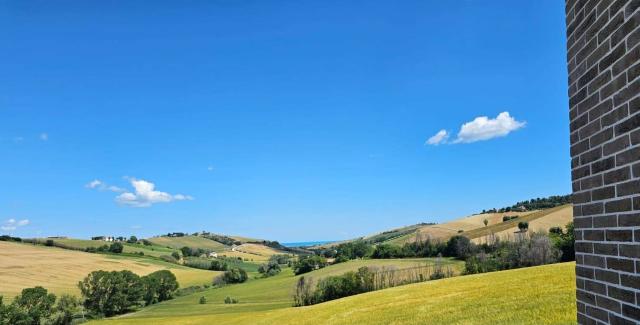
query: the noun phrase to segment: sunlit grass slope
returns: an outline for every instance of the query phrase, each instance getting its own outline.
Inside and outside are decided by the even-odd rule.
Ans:
[[[211,317],[217,314],[216,320],[233,319],[239,314],[287,308],[291,306],[293,289],[297,280],[301,276],[293,276],[291,269],[287,268],[280,274],[271,278],[252,280],[244,284],[232,285],[221,288],[213,289],[176,299],[146,308],[134,314],[128,315],[116,320],[108,320],[117,324],[121,321],[127,323],[129,318],[143,319],[154,318],[150,323],[154,323],[156,317],[165,317],[172,319],[178,323],[179,317],[199,315],[203,317]],[[400,269],[434,264],[436,259],[391,259],[387,260],[356,260],[334,265],[305,274],[303,275],[308,278],[320,279],[327,276],[342,274],[349,271],[354,271],[363,266],[394,267]],[[444,259],[440,262],[449,266],[456,271],[462,270],[463,262]],[[237,299],[241,302],[235,305],[224,305],[223,300],[228,296]],[[204,305],[198,303],[200,296],[206,297],[208,303]]]
[[[559,264],[452,278],[398,287],[345,298],[313,306],[298,308],[288,307],[282,303],[283,308],[260,312],[259,305],[240,299],[240,305],[218,306],[218,312],[207,314],[195,311],[191,306],[197,306],[197,296],[182,298],[183,309],[176,308],[169,312],[161,312],[164,303],[136,318],[124,318],[108,320],[112,324],[302,324],[344,324],[348,325],[365,324],[554,324],[575,324],[575,286],[574,263]],[[278,276],[277,281],[282,281],[286,276]],[[270,292],[262,292],[263,296],[269,296]],[[207,308],[208,304],[199,307]]]
[[[165,255],[171,255],[172,252],[177,251],[177,249],[172,249],[167,247],[155,245],[131,244],[125,242],[123,251],[125,253],[137,253],[142,252],[146,256],[150,256],[159,257]],[[97,240],[75,239],[69,238],[59,239],[55,239],[42,238],[37,240],[43,244],[46,240],[53,240],[56,244],[61,244],[63,247],[83,250],[90,247],[95,248],[105,245],[111,245],[112,242]]]
[[[56,294],[65,293],[80,294],[76,284],[92,271],[99,270],[129,270],[139,275],[144,275],[158,270],[167,269],[174,273],[182,287],[212,283],[212,279],[221,272],[208,271],[190,268],[168,263],[155,259],[140,257],[94,254],[52,247],[36,246],[29,244],[22,244],[0,241],[0,296],[13,297],[24,288],[41,285]]]
[[[172,237],[162,236],[156,237],[148,238],[149,241],[156,245],[169,247],[177,249],[184,247],[196,248],[209,249],[215,251],[223,251],[226,247],[225,245],[216,241],[201,237],[195,236]]]

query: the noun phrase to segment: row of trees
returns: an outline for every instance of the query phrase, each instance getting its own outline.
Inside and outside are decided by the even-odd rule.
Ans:
[[[532,198],[534,199],[519,202],[509,207],[505,207],[498,209],[493,208],[488,210],[482,210],[482,213],[501,213],[515,211],[523,208],[527,210],[535,210],[552,208],[558,206],[567,204],[572,203],[572,195],[557,195],[555,196],[551,196],[544,198]]]
[[[327,260],[323,256],[315,255],[309,255],[300,257],[293,265],[294,274],[298,275],[322,268],[328,265]]]

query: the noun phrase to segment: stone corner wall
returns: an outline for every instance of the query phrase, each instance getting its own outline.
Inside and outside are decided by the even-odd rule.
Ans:
[[[569,101],[572,180],[576,241],[577,315],[579,324],[640,324],[640,96],[640,10],[640,0],[566,0],[567,46],[567,64],[569,76]]]

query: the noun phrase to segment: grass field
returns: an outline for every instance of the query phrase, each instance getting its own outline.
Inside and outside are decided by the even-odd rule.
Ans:
[[[160,236],[156,237],[148,238],[149,241],[156,245],[178,249],[183,247],[198,248],[207,249],[218,252],[226,249],[228,247],[223,244],[206,238],[195,236],[174,237]]]
[[[139,313],[124,317],[103,321],[108,324],[295,324],[464,324],[575,324],[575,262],[458,277],[398,287],[345,298],[313,306],[297,308],[288,307],[288,302],[275,297],[285,296],[281,286],[290,275],[282,274],[267,281],[254,281],[254,287],[238,285],[229,294],[240,299],[239,305],[224,305],[219,302],[225,294],[222,289],[214,289],[204,293],[210,303],[203,305],[196,304],[200,294],[184,297],[148,308]]]
[[[172,249],[162,246],[155,245],[147,246],[140,244],[135,244],[123,243],[124,248],[123,253],[135,253],[142,252],[146,256],[159,257],[165,255],[171,255],[172,252],[177,251],[176,249]],[[93,240],[89,240],[65,238],[66,239],[50,239],[57,243],[70,248],[83,250],[90,247],[96,248],[105,245],[110,245],[112,242]],[[44,243],[48,238],[41,238],[37,241]]]
[[[94,270],[130,270],[139,275],[144,275],[162,269],[168,269],[175,274],[182,287],[211,283],[212,279],[221,272],[193,269],[148,258],[111,255],[94,254],[58,248],[6,242],[0,242],[0,294],[9,298],[15,296],[24,288],[40,285],[57,294],[62,293],[78,294],[77,283]]]
[[[231,257],[239,257],[246,260],[257,262],[264,262],[268,261],[271,256],[275,254],[287,254],[286,252],[282,252],[273,248],[264,245],[256,244],[251,244],[247,243],[235,247],[235,251],[228,250],[220,253],[220,255]]]
[[[118,324],[122,321],[133,319],[138,319],[142,321],[133,321],[142,324],[145,320],[150,323],[156,320],[148,320],[149,317],[167,317],[176,321],[178,316],[199,315],[203,317],[215,315],[216,323],[229,317],[234,318],[243,313],[272,310],[291,307],[292,301],[291,297],[295,283],[300,276],[294,276],[291,269],[286,268],[278,275],[265,279],[251,280],[247,283],[218,288],[175,299],[164,303],[148,307],[136,313],[114,320],[107,320]],[[328,276],[342,274],[349,271],[354,271],[363,266],[395,266],[400,269],[422,265],[433,264],[436,259],[404,259],[400,260],[358,260],[334,265],[305,274],[303,276],[318,279]],[[462,262],[443,259],[443,263],[450,265],[456,270],[460,270],[463,264]],[[237,299],[241,302],[235,305],[226,305],[222,302],[227,295]],[[201,305],[197,302],[201,296],[205,296],[208,302],[206,305]]]

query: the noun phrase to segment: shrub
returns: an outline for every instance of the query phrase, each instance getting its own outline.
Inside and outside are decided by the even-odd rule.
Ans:
[[[227,304],[237,304],[238,302],[238,300],[230,297],[228,296],[224,299],[224,303]]]
[[[201,296],[199,300],[199,304],[206,304],[207,301],[206,298],[207,297]]]
[[[171,255],[176,261],[180,260],[181,257],[179,253],[174,251],[174,252],[171,253]]]

